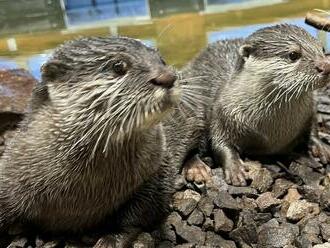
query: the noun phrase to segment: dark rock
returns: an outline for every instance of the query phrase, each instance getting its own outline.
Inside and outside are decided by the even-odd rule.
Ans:
[[[300,243],[305,247],[309,246],[309,247],[313,245],[322,243],[322,240],[318,237],[320,236],[320,232],[319,221],[315,218],[311,219],[310,218],[302,228],[301,232],[301,236],[298,239],[299,243]]]
[[[291,245],[293,244],[295,239],[295,235],[290,228],[278,226],[279,227],[263,228],[261,229],[258,234],[258,247],[277,248],[281,248],[287,245]]]
[[[262,194],[257,198],[256,202],[258,206],[261,211],[264,211],[275,206],[279,205],[281,202],[281,200],[274,198],[274,194],[271,192],[267,192]]]
[[[187,218],[187,222],[191,225],[197,225],[197,226],[202,224],[204,220],[204,216],[202,212],[196,208],[190,215],[188,219]]]
[[[322,223],[326,223],[324,222],[329,223],[330,221],[330,216],[328,216],[325,212],[321,212],[317,217],[314,218],[317,218],[318,221]]]
[[[258,170],[255,175],[252,176],[253,180],[251,186],[256,189],[260,192],[262,193],[267,191],[271,186],[273,182],[273,179],[270,172],[267,169],[263,168],[259,170]]]
[[[172,212],[168,217],[165,223],[165,225],[167,225],[171,226],[175,228],[177,228],[177,227],[182,225],[182,219],[180,215],[176,212]]]
[[[270,221],[272,217],[271,213],[257,213],[253,218],[253,219],[258,226],[263,224],[269,221],[269,219]]]
[[[217,248],[236,248],[235,242],[227,240],[226,240],[219,235],[216,234],[212,232],[207,232],[206,235],[205,245],[208,247]]]
[[[280,226],[278,225],[280,225],[278,220],[274,218],[270,220],[259,227],[258,230],[259,232],[261,229],[270,228],[275,228]]]
[[[281,227],[286,228],[296,237],[299,235],[300,231],[299,226],[296,224],[290,223],[285,221],[285,219],[280,219]]]
[[[311,185],[318,186],[323,177],[322,174],[316,172],[311,168],[303,164],[298,163],[293,161],[289,167],[291,172],[298,176],[302,179],[305,184]]]
[[[321,208],[326,210],[330,210],[330,189],[327,189],[326,191],[325,189],[321,195],[320,204]]]
[[[177,222],[175,221],[174,220],[174,224],[171,225],[167,222],[162,225],[161,224],[160,231],[160,239],[163,240],[170,241],[172,243],[176,243],[176,235],[174,229],[175,231],[175,226],[180,225],[182,225],[182,222],[175,223]]]
[[[240,226],[246,225],[254,223],[258,226],[259,226],[269,221],[272,217],[271,213],[257,213],[257,211],[249,209],[244,209],[240,212],[239,217],[239,219],[237,225]]]
[[[181,215],[185,217],[189,215],[195,208],[196,207],[198,202],[201,198],[200,194],[190,189],[188,189],[183,192],[178,192],[174,194],[173,199],[174,197],[173,204],[173,208],[178,211]]]
[[[133,244],[133,248],[153,248],[155,247],[155,243],[153,238],[152,237],[149,233],[143,233],[138,236],[137,240],[135,240]]]
[[[304,166],[306,166],[313,169],[319,169],[323,167],[323,165],[322,164],[318,162],[314,159],[310,157],[305,156],[301,156],[300,158],[295,161]]]
[[[214,231],[214,220],[211,219],[207,217],[204,222],[203,227],[202,226],[203,231]]]
[[[180,238],[189,243],[203,245],[205,241],[205,234],[201,229],[201,228],[194,226],[190,226],[185,223],[187,222],[183,222],[183,225],[180,225],[175,228],[176,233]]]
[[[230,232],[230,237],[237,242],[241,243],[242,242],[248,244],[248,245],[255,244],[257,243],[256,228],[256,227],[255,223],[249,223],[251,224],[244,225],[237,228]]]
[[[309,185],[303,185],[299,187],[298,188],[298,192],[304,196],[304,198],[311,202],[319,203],[321,198],[322,193],[323,193],[322,189],[319,188],[321,187]]]
[[[242,196],[244,195],[250,197],[257,197],[258,195],[258,193],[256,189],[249,187],[241,187],[233,186],[229,185],[228,188],[228,193],[234,196]]]
[[[250,209],[252,210],[257,208],[258,207],[256,203],[255,199],[249,198],[245,196],[240,197],[242,198],[237,198],[237,200],[242,209]]]
[[[209,217],[211,214],[213,210],[214,206],[213,202],[214,200],[209,196],[204,196],[206,197],[202,197],[198,204],[198,209],[202,211],[204,214],[204,215]]]
[[[274,184],[272,192],[273,192],[275,198],[277,198],[281,197],[286,194],[288,189],[293,185],[293,183],[285,179],[281,178],[277,179],[276,179]]]
[[[268,169],[271,173],[272,175],[274,174],[278,174],[280,173],[282,169],[279,165],[275,164],[263,164],[264,167]]]
[[[17,238],[13,240],[7,248],[22,248],[26,247],[26,246],[28,242],[27,238],[21,237],[23,238]]]
[[[299,248],[308,248],[313,247],[314,244],[318,244],[323,243],[318,239],[319,241],[315,243],[312,239],[314,238],[314,237],[307,234],[301,234],[300,236],[296,238],[296,242],[295,242]]]
[[[234,225],[233,221],[226,216],[224,212],[220,209],[218,209],[214,211],[214,230],[217,232],[228,232],[232,230]]]
[[[227,192],[225,191],[219,191],[215,200],[214,201],[215,205],[219,207],[219,208],[231,210],[240,210],[241,208],[240,204]]]
[[[173,204],[173,208],[180,213],[183,217],[187,217],[195,208],[197,204],[197,203],[194,199],[190,198],[191,199],[184,199],[177,201],[176,200]]]
[[[324,240],[330,240],[330,223],[321,223],[320,225],[320,229],[322,236]]]

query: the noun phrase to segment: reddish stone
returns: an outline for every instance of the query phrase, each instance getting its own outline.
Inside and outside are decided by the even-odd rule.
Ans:
[[[12,70],[0,70],[0,112],[9,112],[21,114],[27,112],[27,108],[32,95],[32,91],[37,81],[30,73],[23,69],[16,69]]]

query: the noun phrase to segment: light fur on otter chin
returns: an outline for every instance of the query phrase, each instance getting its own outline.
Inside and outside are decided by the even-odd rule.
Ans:
[[[231,84],[226,84],[222,91],[218,101],[224,102],[223,107],[227,113],[233,116],[243,113],[246,118],[253,118],[258,117],[258,119],[263,117],[268,118],[276,112],[281,111],[292,106],[304,109],[311,104],[313,90],[319,87],[318,79],[317,75],[309,75],[304,72],[297,71],[296,64],[287,65],[289,64],[281,59],[274,61],[274,58],[265,59],[255,58],[249,58],[244,65],[244,69],[237,75],[234,74]]]
[[[125,84],[135,84],[131,81],[127,81],[127,75],[119,79],[106,80],[101,79],[90,82],[80,82],[78,87],[73,87],[68,92],[67,85],[59,86],[55,86],[51,84],[48,86],[52,102],[60,112],[58,113],[63,117],[58,119],[61,123],[57,124],[70,136],[69,139],[77,139],[69,152],[84,144],[89,144],[94,140],[94,145],[91,151],[91,159],[99,148],[107,156],[110,144],[115,144],[120,146],[123,140],[129,140],[132,135],[156,125],[172,110],[179,97],[179,89],[174,89],[170,94],[161,88],[145,88],[138,91],[133,86],[129,93],[122,90],[128,88]],[[139,93],[134,95],[134,91]]]

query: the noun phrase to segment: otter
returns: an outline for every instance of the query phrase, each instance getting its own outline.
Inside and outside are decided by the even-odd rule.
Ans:
[[[42,66],[42,83],[34,91],[32,102],[32,111],[6,149],[0,164],[0,230],[6,230],[10,224],[18,222],[34,226],[43,231],[53,234],[79,234],[98,227],[107,228],[112,231],[97,242],[96,247],[127,247],[141,230],[153,227],[168,213],[174,173],[162,121],[177,105],[180,100],[180,92],[176,72],[166,64],[158,52],[135,39],[122,37],[89,37],[67,42],[56,49],[49,60]]]
[[[246,184],[246,173],[244,164],[240,158],[242,155],[262,157],[266,156],[290,154],[299,144],[306,144],[310,146],[314,155],[321,155],[321,160],[325,163],[330,160],[330,147],[318,140],[314,119],[315,115],[314,106],[313,91],[324,86],[329,82],[330,66],[330,60],[325,55],[321,43],[303,29],[297,26],[286,24],[279,24],[258,30],[245,39],[223,40],[211,44],[187,65],[182,71],[183,78],[200,77],[190,83],[198,85],[206,86],[204,92],[210,99],[204,111],[206,116],[205,120],[208,138],[216,165],[223,165],[226,181],[231,184],[242,186]],[[203,164],[199,163],[201,171],[206,171]],[[198,173],[192,177],[197,177]]]

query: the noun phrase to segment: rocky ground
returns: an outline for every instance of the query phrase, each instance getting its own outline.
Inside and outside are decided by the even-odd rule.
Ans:
[[[176,192],[173,197],[172,212],[163,225],[152,233],[142,233],[134,244],[136,248],[158,247],[165,248],[217,247],[230,248],[240,247],[245,248],[254,247],[261,248],[265,247],[273,248],[277,247],[330,248],[330,164],[323,165],[318,158],[312,158],[308,155],[300,154],[299,156],[281,161],[274,161],[261,164],[255,161],[245,161],[249,171],[249,185],[245,187],[236,187],[227,185],[223,179],[223,172],[221,168],[212,169],[212,182],[207,185],[198,185],[186,181],[182,175],[178,174],[175,182]],[[0,247],[43,247],[47,248],[60,247],[91,247],[95,244],[97,237],[84,236],[74,240],[64,240],[60,238],[52,238],[36,235],[28,235],[18,227],[12,227],[7,236],[0,239]],[[318,94],[318,118],[321,139],[330,145],[330,88]],[[24,113],[24,108],[14,109],[0,110],[2,116],[0,120],[0,155],[16,124]],[[6,124],[1,124],[9,118]],[[0,71],[0,82],[2,77]]]

